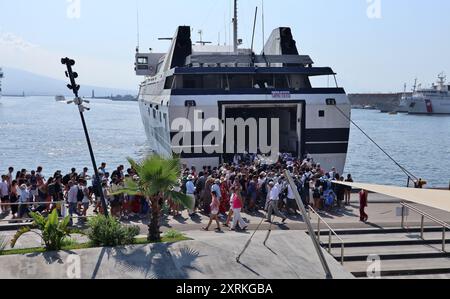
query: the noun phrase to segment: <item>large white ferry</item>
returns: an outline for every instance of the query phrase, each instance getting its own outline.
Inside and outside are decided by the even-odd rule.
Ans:
[[[138,101],[143,122],[150,146],[154,152],[166,156],[181,152],[182,161],[190,166],[217,166],[221,163],[231,161],[235,153],[252,152],[252,142],[264,140],[269,141],[279,137],[279,153],[290,153],[297,157],[302,157],[309,154],[325,168],[335,167],[341,174],[344,169],[349,142],[351,106],[345,90],[337,85],[333,88],[313,86],[310,79],[319,76],[336,76],[335,72],[329,67],[314,67],[312,59],[306,55],[300,55],[290,28],[284,27],[273,30],[261,54],[257,56],[251,49],[240,49],[237,28],[237,9],[235,9],[234,24],[234,46],[215,46],[207,45],[203,42],[193,45],[190,26],[180,26],[171,40],[170,50],[166,53],[140,53],[137,48],[135,68],[137,76],[146,76],[140,87]],[[228,139],[223,133],[208,146],[203,141],[219,129],[213,125],[208,129],[201,125],[195,125],[195,120],[203,120],[207,123],[217,118],[218,126],[227,124],[230,119],[256,120],[258,132],[243,128],[247,132],[245,147],[227,144]],[[263,133],[263,119],[279,119],[279,129],[276,133],[270,128]],[[186,119],[186,126],[180,124],[181,119]],[[259,145],[255,154],[262,154]],[[220,149],[227,149],[222,154]],[[180,143],[180,132],[183,132]]]
[[[431,88],[425,89],[420,88],[418,89],[414,88],[412,96],[403,96],[401,102],[400,107],[400,111],[404,112],[408,112],[410,114],[426,114],[430,115],[437,114],[450,114],[450,85],[446,85],[446,78],[443,73],[438,76],[437,84],[433,84]]]

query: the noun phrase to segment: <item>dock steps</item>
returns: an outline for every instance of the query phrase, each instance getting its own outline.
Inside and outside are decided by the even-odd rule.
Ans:
[[[380,273],[381,278],[401,278],[406,279],[410,278],[445,277],[450,278],[450,245],[448,245],[447,252],[442,252],[442,228],[436,227],[427,227],[424,231],[424,240],[421,239],[420,228],[400,229],[401,228],[385,229],[366,229],[336,230],[337,235],[345,242],[344,267],[353,274],[356,278],[368,278],[368,269],[372,262],[368,260],[370,256],[375,255],[380,259]],[[333,236],[331,244],[331,254],[337,261],[341,261],[341,242]],[[325,230],[321,232],[321,241],[322,245],[325,249],[329,248],[328,232]],[[450,233],[446,232],[446,244],[450,244]]]
[[[407,233],[420,233],[420,227],[413,227],[405,229],[399,228],[376,229],[340,229],[334,230],[339,236],[350,235],[373,234],[378,234]],[[424,230],[425,233],[434,232],[442,232],[442,227],[426,227]],[[328,231],[325,229],[320,232],[320,236],[324,236],[328,235]],[[450,229],[445,231],[450,232]]]

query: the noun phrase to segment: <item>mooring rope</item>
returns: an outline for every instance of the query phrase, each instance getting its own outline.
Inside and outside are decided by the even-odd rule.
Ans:
[[[408,179],[412,179],[414,181],[418,181],[418,178],[403,166],[398,162],[385,150],[373,139],[355,122],[336,105],[335,104],[336,109],[347,119],[360,131],[378,148],[391,160],[407,175]]]

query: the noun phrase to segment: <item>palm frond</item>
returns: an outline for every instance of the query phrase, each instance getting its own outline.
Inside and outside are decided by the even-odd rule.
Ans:
[[[171,199],[174,203],[178,205],[182,205],[184,208],[192,210],[193,209],[195,205],[195,201],[190,197],[180,192],[172,191],[168,191],[164,194],[167,199]]]
[[[133,159],[129,157],[127,159],[130,164],[132,168],[138,172],[141,168],[141,164]]]
[[[31,228],[29,227],[22,227],[22,228],[18,230],[12,239],[10,243],[11,248],[14,248],[19,238],[25,234],[31,231]]]
[[[150,155],[140,162],[137,162],[129,157],[128,160],[131,165],[136,171],[139,178],[138,182],[128,179],[125,182],[125,186],[113,194],[113,195],[126,193],[132,195],[141,195],[149,197],[157,196],[160,194],[174,194],[173,198],[181,204],[188,206],[194,205],[190,201],[190,197],[183,197],[182,195],[176,194],[172,191],[178,183],[178,180],[181,174],[181,163],[179,157],[167,158],[157,155]]]
[[[124,194],[133,195],[140,195],[142,192],[141,188],[139,185],[139,183],[130,178],[126,178],[124,183],[124,187],[121,188],[116,191],[111,193],[111,195],[120,195]]]

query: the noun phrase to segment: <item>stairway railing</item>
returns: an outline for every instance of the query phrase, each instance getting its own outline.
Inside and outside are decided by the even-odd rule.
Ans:
[[[402,205],[401,226],[404,230],[405,229],[405,225],[406,209],[411,210],[417,213],[421,216],[421,239],[424,240],[424,231],[425,219],[428,219],[442,227],[442,250],[445,254],[446,250],[446,229],[450,229],[450,225],[447,223],[423,211],[416,207],[406,203],[402,202],[401,205]]]
[[[286,169],[285,175],[292,190],[294,194],[295,199],[305,222],[310,236],[317,254],[320,260],[326,275],[326,279],[333,279],[333,277],[330,269],[321,246],[319,239],[314,236],[315,233],[308,214],[299,194],[298,190],[290,173]]]
[[[317,228],[317,233],[316,233],[319,243],[321,243],[321,224],[323,223],[328,229],[328,244],[327,249],[330,254],[331,254],[332,244],[332,239],[333,235],[338,239],[341,244],[341,253],[340,260],[342,265],[344,265],[345,259],[345,243],[343,239],[338,236],[338,235],[330,225],[322,218],[320,214],[311,207],[309,207],[309,211],[311,214],[311,212],[316,215],[318,219]]]

